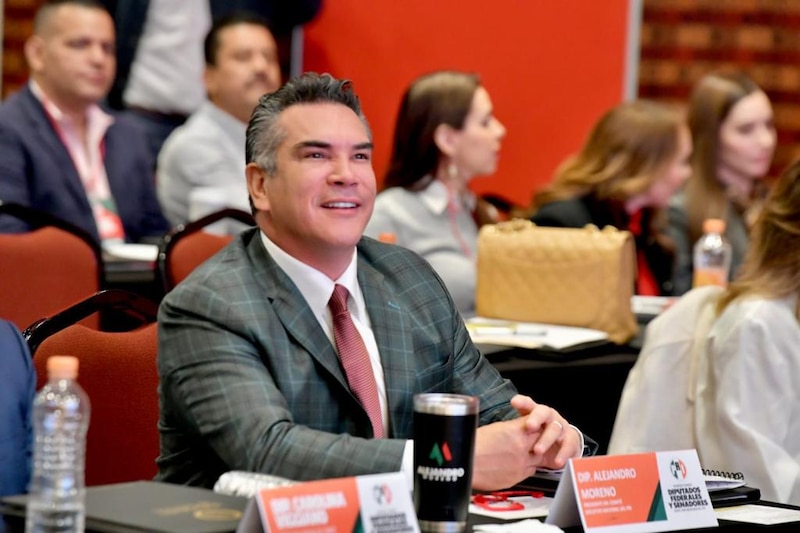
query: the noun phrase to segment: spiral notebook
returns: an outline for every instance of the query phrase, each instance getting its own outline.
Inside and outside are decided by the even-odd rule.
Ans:
[[[708,469],[703,469],[703,473],[706,485],[713,507],[716,508],[732,506],[747,503],[758,502],[761,498],[761,494],[758,488],[747,486],[745,476],[740,472],[731,472]]]
[[[707,469],[703,469],[703,473],[707,489],[710,493],[715,491],[739,488],[746,484],[743,473],[739,472],[729,472]]]

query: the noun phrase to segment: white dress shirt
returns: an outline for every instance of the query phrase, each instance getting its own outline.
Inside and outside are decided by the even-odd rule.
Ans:
[[[186,0],[150,0],[142,33],[139,39],[123,97],[126,106],[142,108],[167,114],[174,113],[188,115],[198,108],[205,98],[203,43],[206,34],[211,26],[211,11],[208,1]]]
[[[328,276],[298,260],[286,253],[261,232],[261,239],[267,251],[280,268],[289,276],[303,296],[334,347],[333,318],[328,306],[335,284],[342,284],[349,290],[348,306],[353,322],[363,339],[368,351],[378,391],[385,435],[389,435],[388,414],[388,405],[382,365],[363,295],[357,281],[357,254],[355,250],[350,264],[340,278],[333,282]],[[400,471],[404,473],[409,483],[409,487],[413,487],[413,440],[408,440],[405,449]]]

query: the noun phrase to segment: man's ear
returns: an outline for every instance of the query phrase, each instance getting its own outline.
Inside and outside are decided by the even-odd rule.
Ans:
[[[455,152],[455,147],[458,130],[446,124],[439,124],[436,128],[433,136],[434,142],[443,154],[451,157]]]
[[[269,176],[260,166],[251,161],[246,167],[245,171],[249,195],[257,211],[269,211],[270,204],[267,185],[267,181]]]
[[[24,54],[30,71],[35,73],[41,71],[43,67],[44,45],[44,41],[39,35],[34,35],[26,40],[24,47]]]
[[[207,95],[211,98],[216,93],[217,87],[217,75],[216,68],[212,66],[206,65],[204,69],[203,75],[203,79]]]

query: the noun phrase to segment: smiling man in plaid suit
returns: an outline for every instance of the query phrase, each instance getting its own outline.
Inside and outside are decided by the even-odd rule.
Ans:
[[[411,475],[413,394],[445,391],[481,397],[473,487],[493,490],[516,484],[541,466],[558,467],[583,452],[583,436],[553,409],[517,394],[511,382],[505,381],[475,347],[443,283],[426,262],[410,250],[362,237],[376,194],[371,135],[350,82],[308,73],[261,99],[248,125],[246,178],[258,228],[244,232],[165,297],[159,313],[160,433],[159,480],[210,487],[227,470],[247,470],[306,480],[402,470]],[[368,353],[380,411],[371,417],[348,383],[348,375],[338,357],[328,302],[336,284],[348,288],[347,306]]]

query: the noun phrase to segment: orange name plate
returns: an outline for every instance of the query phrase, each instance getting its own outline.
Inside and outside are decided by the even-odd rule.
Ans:
[[[401,472],[389,473],[308,482],[290,486],[261,490],[248,505],[244,516],[237,529],[237,533],[265,532],[272,533],[348,533],[368,531],[378,533],[384,532],[419,533],[419,527],[406,478]]]
[[[579,458],[570,461],[559,484],[546,522],[564,527],[582,524],[586,533],[595,532],[655,532],[718,526],[695,449],[678,451]]]

